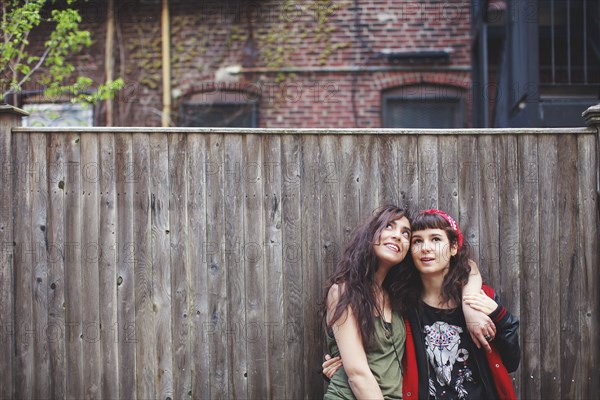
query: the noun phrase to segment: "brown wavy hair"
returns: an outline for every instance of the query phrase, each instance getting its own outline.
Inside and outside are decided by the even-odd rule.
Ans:
[[[400,311],[404,313],[419,305],[423,294],[423,286],[420,274],[416,268],[411,254],[407,259],[404,268],[394,271],[393,274],[387,274],[393,283],[390,290]],[[470,249],[466,239],[455,255],[451,257],[449,268],[442,285],[442,300],[445,305],[452,302],[458,306],[462,305],[462,288],[467,284],[471,268],[469,264],[470,256]],[[419,213],[412,221],[412,230],[413,234],[418,231],[429,229],[440,229],[445,231],[451,245],[458,245],[458,236],[446,219],[437,214],[427,214]]]
[[[394,205],[386,205],[378,208],[360,225],[353,231],[352,236],[333,272],[326,282],[325,295],[322,304],[323,318],[328,329],[339,319],[347,308],[351,307],[356,319],[363,344],[367,349],[373,345],[375,328],[373,320],[374,311],[381,315],[382,311],[375,300],[375,274],[378,268],[378,260],[375,254],[373,245],[379,242],[381,232],[389,223],[405,216],[411,221],[407,210]],[[340,286],[339,300],[329,324],[326,323],[327,303],[328,292],[335,283]],[[382,285],[383,289],[390,294],[391,281],[386,277]],[[398,265],[391,269],[397,269]]]

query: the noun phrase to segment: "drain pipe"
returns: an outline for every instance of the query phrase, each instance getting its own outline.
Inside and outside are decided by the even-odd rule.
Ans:
[[[108,5],[106,29],[105,48],[105,71],[106,81],[109,82],[113,80],[114,58],[113,54],[114,38],[114,0],[109,0]],[[105,120],[106,126],[114,126],[113,113],[113,99],[107,98],[105,104]]]
[[[171,117],[171,66],[170,55],[171,51],[170,40],[170,30],[169,13],[168,0],[163,0],[162,3],[161,19],[162,35],[162,70],[163,92],[163,106],[161,120],[162,127],[167,127],[170,125]]]

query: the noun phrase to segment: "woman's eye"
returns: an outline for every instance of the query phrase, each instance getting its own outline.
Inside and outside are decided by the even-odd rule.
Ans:
[[[403,234],[402,235],[406,237],[410,237],[410,232],[406,231],[405,231],[401,233]]]

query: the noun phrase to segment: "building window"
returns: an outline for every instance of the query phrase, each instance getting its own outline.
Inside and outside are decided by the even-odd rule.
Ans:
[[[191,97],[182,103],[180,107],[179,118],[179,126],[190,127],[258,127],[257,105],[256,96],[254,95],[241,92],[218,92],[209,94],[200,93]]]
[[[62,103],[32,103],[23,105],[23,109],[30,114],[23,119],[23,126],[40,127],[84,127],[93,126],[93,109],[90,105],[84,104]]]
[[[538,10],[539,16],[539,45],[540,83],[550,85],[586,85],[592,83],[600,83],[600,9],[600,3],[595,1],[579,0],[545,0],[539,2]]]
[[[454,87],[441,85],[413,85],[385,91],[382,96],[382,126],[386,128],[462,128],[466,126],[464,106],[463,91]]]

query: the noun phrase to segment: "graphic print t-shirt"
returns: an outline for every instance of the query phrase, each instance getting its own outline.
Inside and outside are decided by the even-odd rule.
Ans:
[[[470,337],[468,330],[462,327],[466,325],[462,311],[458,309],[448,310],[437,309],[422,303],[422,335],[429,365],[429,394],[431,399],[485,399],[485,391],[481,382],[473,350],[476,348]]]

